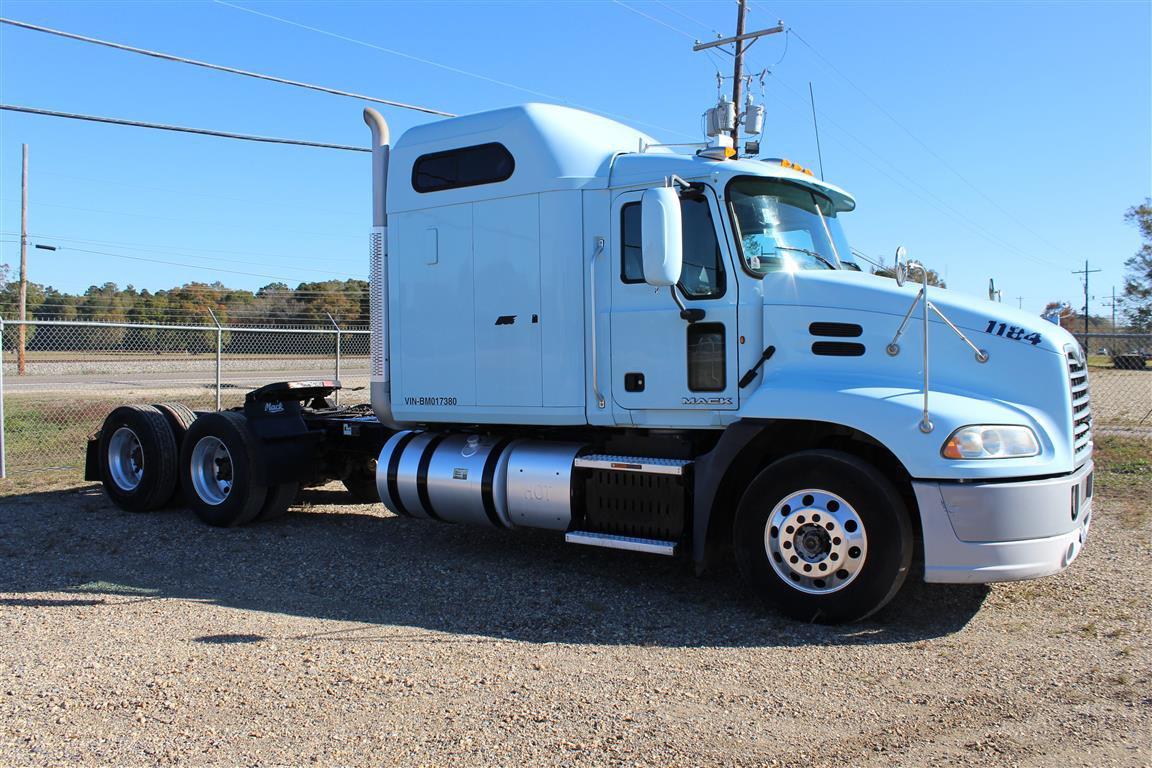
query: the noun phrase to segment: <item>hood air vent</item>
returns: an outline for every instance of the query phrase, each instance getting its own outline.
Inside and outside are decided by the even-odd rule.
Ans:
[[[812,322],[809,327],[810,334],[814,336],[848,338],[854,338],[862,335],[862,326],[855,324],[831,322]]]

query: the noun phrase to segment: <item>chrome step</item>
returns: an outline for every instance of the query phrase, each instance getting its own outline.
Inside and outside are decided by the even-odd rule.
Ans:
[[[670,556],[674,555],[676,550],[676,542],[585,531],[570,531],[565,534],[565,542],[570,543]]]
[[[576,457],[574,466],[578,468],[585,468],[672,475],[679,476],[683,475],[686,467],[692,464],[692,460],[598,454]]]

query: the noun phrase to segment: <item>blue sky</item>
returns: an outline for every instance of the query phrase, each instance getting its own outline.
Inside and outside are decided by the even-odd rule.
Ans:
[[[763,153],[818,166],[806,85],[815,84],[826,177],[855,193],[859,207],[844,223],[855,247],[888,260],[898,244],[942,273],[954,289],[983,295],[992,276],[1008,301],[1037,312],[1049,299],[1081,302],[1081,279],[1070,272],[1091,260],[1093,313],[1105,314],[1108,293],[1122,285],[1123,261],[1139,247],[1136,231],[1121,221],[1125,209],[1152,194],[1152,10],[1150,2],[1032,3],[821,3],[751,0],[748,28],[767,27],[782,18],[797,34],[761,39],[748,54],[750,70],[772,69],[763,94],[768,108]],[[587,107],[636,124],[667,142],[698,139],[701,113],[715,99],[715,65],[730,68],[728,56],[691,52],[692,41],[734,28],[735,2],[692,2],[344,3],[235,1],[238,5],[322,30],[311,30],[214,2],[4,2],[3,16],[142,47],[466,114],[533,99]],[[30,144],[32,240],[66,247],[54,253],[31,251],[30,279],[73,292],[107,281],[155,290],[198,279],[253,289],[279,278],[284,282],[366,276],[370,168],[365,154],[264,145],[0,112],[0,262],[18,262],[20,144]],[[357,101],[146,58],[5,26],[0,28],[0,101],[13,104],[259,134],[363,145],[368,141]],[[384,112],[397,132],[433,117],[389,108]]]

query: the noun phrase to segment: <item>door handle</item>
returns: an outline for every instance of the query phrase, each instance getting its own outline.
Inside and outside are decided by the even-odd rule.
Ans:
[[[596,237],[595,242],[596,246],[589,263],[590,286],[591,325],[592,384],[599,409],[605,409],[606,401],[599,388],[598,379],[597,333],[596,288],[596,260],[604,250],[605,244],[605,237]]]

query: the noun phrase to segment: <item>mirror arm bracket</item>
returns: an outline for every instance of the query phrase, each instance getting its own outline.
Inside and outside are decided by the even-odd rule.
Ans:
[[[704,319],[706,315],[705,310],[697,308],[687,308],[679,296],[676,290],[676,286],[670,286],[670,291],[673,299],[680,310],[680,317],[690,325]]]

